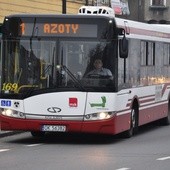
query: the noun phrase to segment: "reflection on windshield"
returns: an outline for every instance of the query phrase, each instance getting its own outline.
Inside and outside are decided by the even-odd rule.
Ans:
[[[94,68],[93,63],[95,59],[99,58],[103,61],[103,65],[109,69],[109,61],[104,60],[108,53],[107,44],[106,42],[101,43],[97,42],[91,42],[69,41],[63,41],[59,43],[55,41],[51,41],[31,40],[21,40],[19,41],[8,41],[4,42],[5,51],[4,52],[5,59],[3,72],[2,75],[2,92],[7,93],[22,93],[30,90],[30,88],[34,90],[43,89],[47,89],[51,88],[55,89],[59,88],[72,88],[81,87],[82,90],[89,86],[92,87],[104,87],[108,86],[111,82],[111,80],[99,77],[92,78],[88,79],[85,75]]]

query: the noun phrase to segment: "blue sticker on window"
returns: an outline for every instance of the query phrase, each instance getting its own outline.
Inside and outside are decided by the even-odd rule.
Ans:
[[[9,100],[1,100],[1,106],[9,106],[7,107],[11,106],[11,101]]]

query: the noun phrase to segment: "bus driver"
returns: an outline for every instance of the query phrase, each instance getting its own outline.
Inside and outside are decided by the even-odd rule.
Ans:
[[[110,70],[105,68],[103,68],[103,64],[101,59],[96,59],[94,62],[94,69],[88,73],[87,73],[86,77],[90,77],[94,75],[102,76],[103,77],[107,77],[112,79],[113,77],[113,76]]]

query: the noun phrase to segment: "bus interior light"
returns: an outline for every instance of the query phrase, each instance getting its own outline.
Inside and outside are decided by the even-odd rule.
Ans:
[[[57,72],[58,71],[60,71],[62,67],[61,65],[56,65]]]
[[[111,20],[109,20],[109,23],[112,24],[114,22]]]

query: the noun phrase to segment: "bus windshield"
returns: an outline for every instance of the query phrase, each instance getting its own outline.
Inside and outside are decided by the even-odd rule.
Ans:
[[[3,42],[4,51],[2,55],[6,58],[3,63],[4,71],[2,75],[2,85],[1,92],[5,94],[12,94],[16,93],[22,94],[27,93],[31,88],[31,92],[36,91],[45,90],[49,91],[49,89],[57,90],[64,88],[69,90],[75,88],[73,89],[81,90],[89,88],[94,90],[99,89],[103,91],[107,90],[108,92],[108,87],[113,88],[113,78],[106,78],[103,76],[94,76],[90,77],[86,75],[95,67],[93,62],[97,59],[101,59],[103,63],[103,67],[110,69],[112,75],[114,71],[111,66],[109,54],[113,54],[113,48],[111,53],[109,52],[111,44],[107,42],[91,41],[79,41],[59,40],[61,41],[32,39],[29,40],[7,40]]]

